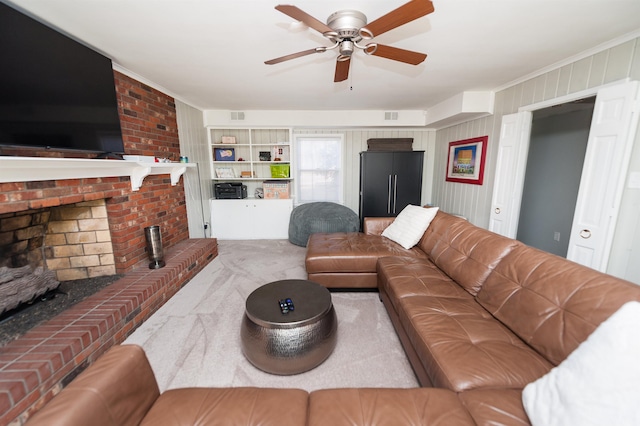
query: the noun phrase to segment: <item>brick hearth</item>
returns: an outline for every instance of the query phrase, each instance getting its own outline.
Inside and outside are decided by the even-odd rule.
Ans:
[[[160,270],[151,270],[144,264],[130,271],[123,277],[106,288],[0,349],[0,425],[22,425],[30,414],[38,409],[109,348],[120,343],[212,260],[217,254],[217,241],[213,239],[189,239],[177,244],[167,251],[165,258],[167,265]]]

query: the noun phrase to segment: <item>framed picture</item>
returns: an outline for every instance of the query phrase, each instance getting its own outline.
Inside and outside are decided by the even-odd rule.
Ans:
[[[234,172],[232,168],[222,167],[215,169],[217,179],[218,178],[235,178],[235,176]]]
[[[215,160],[216,161],[235,161],[235,149],[233,148],[214,148]]]
[[[236,144],[236,138],[233,136],[222,136],[221,139],[221,143],[224,144]]]
[[[479,185],[483,184],[484,167],[488,136],[480,137],[457,141],[449,143],[446,178],[446,181]]]
[[[267,151],[260,151],[259,154],[259,160],[262,161],[271,161],[271,152]]]

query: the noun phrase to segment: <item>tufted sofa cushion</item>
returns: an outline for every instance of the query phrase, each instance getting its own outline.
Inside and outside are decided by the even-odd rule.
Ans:
[[[559,364],[607,318],[620,308],[627,301],[640,299],[638,287],[632,283],[616,279],[565,259],[521,244],[508,254],[491,274],[477,296],[478,302],[522,339],[555,365]]]
[[[381,294],[393,321],[396,316],[399,323],[396,327],[400,335],[405,335],[416,355],[412,361],[421,363],[416,370],[423,384],[448,388],[457,392],[480,388],[520,388],[548,372],[552,366],[483,308],[470,293],[464,290],[428,260],[386,257],[378,260],[378,281]]]
[[[388,239],[377,236],[357,233],[324,233],[322,234],[313,234],[311,237],[315,243],[308,248],[305,267],[308,273],[331,272],[375,272],[377,259],[384,256],[409,256],[425,258],[425,254],[421,251],[416,249],[406,250],[398,244]]]
[[[474,419],[476,425],[504,425],[519,426],[530,425],[529,420],[522,403],[522,390],[518,389],[478,389],[458,394],[459,398],[465,407]]]
[[[472,425],[476,424],[459,400],[456,394],[447,390],[430,388],[392,389],[387,388],[345,388],[317,390],[311,393],[309,399],[309,426],[375,425],[444,425],[453,426]]]
[[[82,373],[66,388],[48,404],[29,419],[29,426],[75,426],[84,425],[107,426],[135,426],[139,424],[160,395],[159,389],[153,372],[141,347],[132,345],[120,345],[113,348]]]
[[[258,425],[263,426],[302,425],[306,423],[308,406],[308,393],[300,389],[245,387],[232,387],[216,388],[200,387],[198,388],[184,388],[168,390],[161,395],[140,424],[142,426],[230,425]]]
[[[475,226],[464,219],[443,213],[439,211],[418,245],[424,252],[428,254],[433,263],[472,295],[476,295],[495,266],[501,261],[504,256],[521,243]]]

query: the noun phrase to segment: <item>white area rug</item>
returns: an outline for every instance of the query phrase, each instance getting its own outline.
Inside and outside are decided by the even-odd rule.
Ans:
[[[296,246],[285,240],[255,240],[251,241],[219,241],[219,255],[123,343],[141,345],[146,352],[157,378],[161,391],[183,387],[228,387],[255,386],[281,388],[300,388],[309,391],[326,388],[353,387],[415,387],[419,386],[383,305],[375,292],[334,292],[331,297],[338,317],[338,340],[335,351],[323,364],[308,372],[290,376],[279,376],[262,372],[247,361],[241,351],[240,328],[247,296],[258,287],[269,282],[282,279],[305,279],[304,258],[306,248]]]

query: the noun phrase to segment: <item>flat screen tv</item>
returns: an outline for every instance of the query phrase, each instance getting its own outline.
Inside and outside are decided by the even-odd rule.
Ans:
[[[40,147],[63,150],[67,149],[106,153],[124,153],[112,64],[110,59],[57,31],[5,4],[0,3],[0,78],[0,145]]]

